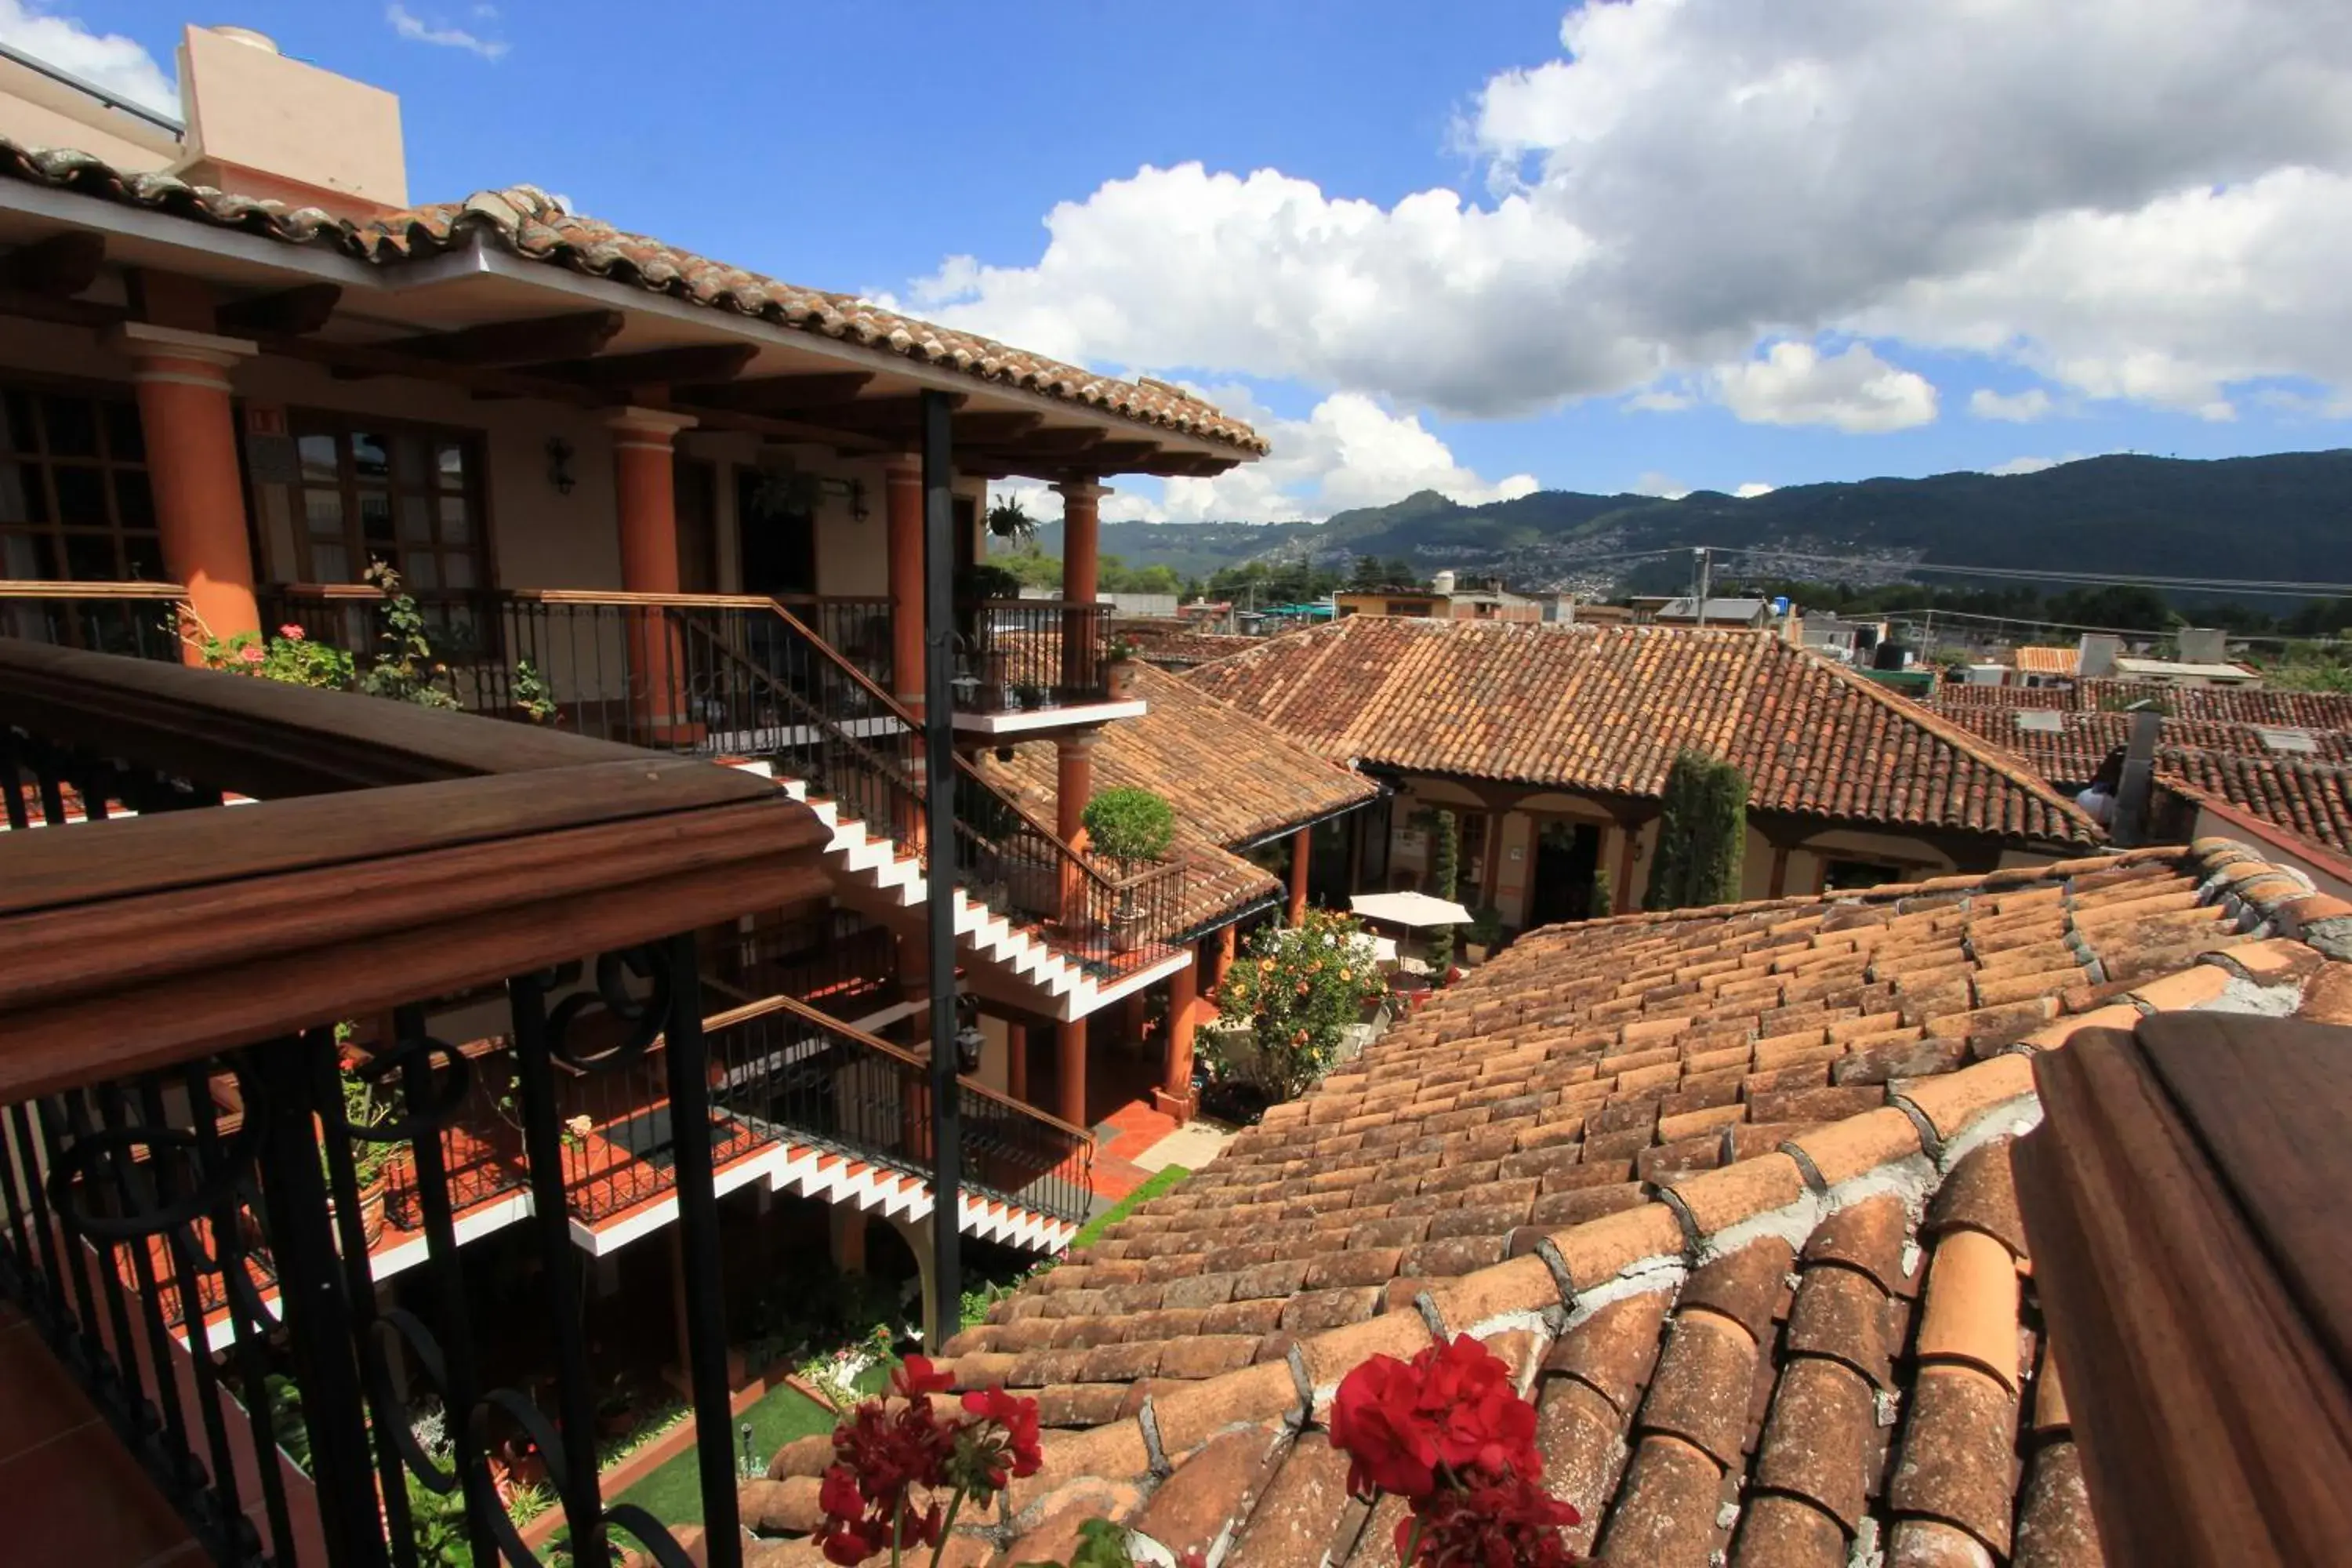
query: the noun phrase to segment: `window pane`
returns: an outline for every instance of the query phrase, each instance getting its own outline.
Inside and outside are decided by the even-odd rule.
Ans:
[[[64,536],[67,576],[75,581],[111,581],[119,577],[115,543],[111,536],[103,532],[75,532]]]
[[[404,495],[400,498],[400,537],[404,542],[429,543],[433,537],[430,502],[425,496]]]
[[[372,548],[380,542],[388,546],[394,537],[391,514],[390,498],[383,493],[362,492],[358,499],[362,530],[364,540]]]
[[[310,550],[312,572],[317,581],[329,584],[352,582],[356,580],[351,570],[348,552],[342,544],[314,541]]]
[[[169,575],[164,567],[158,535],[145,532],[129,532],[122,535],[122,546],[130,578],[151,581],[167,581]]]
[[[58,521],[65,525],[103,527],[110,522],[102,470],[91,468],[59,466],[51,468],[58,508]]]
[[[445,497],[440,500],[441,539],[445,543],[469,542],[473,536],[469,502],[463,498]]]
[[[387,478],[390,472],[390,462],[385,437],[375,434],[354,432],[351,438],[354,471],[362,479]]]
[[[0,451],[33,452],[38,449],[37,434],[33,415],[33,400],[26,395],[16,391],[0,395]]]
[[[437,558],[429,549],[408,552],[404,558],[405,571],[405,585],[409,588],[420,592],[438,589],[441,585]]]
[[[98,433],[94,408],[89,399],[51,395],[42,400],[47,450],[52,456],[98,457]]]
[[[393,472],[395,481],[403,487],[422,486],[426,480],[425,467],[425,455],[424,442],[417,437],[404,434],[391,437],[389,440],[393,461]]]
[[[119,524],[127,529],[153,529],[155,522],[148,476],[143,468],[117,468],[112,472]]]
[[[0,460],[0,522],[22,522],[46,521],[46,510],[37,471],[28,465]]]
[[[0,566],[12,579],[53,580],[58,576],[53,542],[49,535],[29,532],[0,532]]]
[[[344,535],[344,510],[340,492],[309,489],[304,492],[304,506],[307,529],[314,536],[341,541]]]
[[[436,446],[436,463],[442,487],[449,489],[464,488],[468,467],[465,444],[443,440]]]
[[[298,447],[304,481],[313,483],[335,483],[340,476],[337,437],[330,434],[308,434],[299,437]]]
[[[108,454],[115,462],[142,461],[144,458],[143,429],[135,403],[110,401],[103,405]]]
[[[442,556],[444,584],[450,588],[470,588],[476,585],[471,555],[461,552],[448,552]]]

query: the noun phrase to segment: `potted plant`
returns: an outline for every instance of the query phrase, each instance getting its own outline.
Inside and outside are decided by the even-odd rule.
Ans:
[[[616,1374],[600,1395],[596,1410],[596,1420],[600,1436],[613,1438],[626,1436],[637,1425],[637,1396],[625,1375]]]
[[[1134,694],[1141,652],[1140,645],[1122,636],[1114,636],[1107,649],[1106,687],[1110,700],[1122,701],[1131,700]]]
[[[1471,922],[1462,929],[1465,963],[1472,966],[1482,963],[1503,942],[1504,924],[1501,912],[1493,906],[1484,906],[1474,911]]]
[[[362,1235],[370,1247],[380,1238],[384,1226],[388,1175],[397,1155],[397,1143],[358,1135],[346,1135],[361,1209]],[[347,1053],[342,1059],[339,1074],[342,1096],[342,1121],[351,1128],[370,1131],[383,1128],[396,1118],[394,1092],[388,1085],[380,1085],[365,1073],[363,1058]],[[320,1157],[328,1180],[328,1200],[331,1215],[334,1201],[331,1165],[327,1161],[327,1144],[322,1141]],[[338,1026],[338,1038],[347,1037],[349,1026]]]
[[[1103,791],[1089,801],[1081,816],[1092,849],[1118,862],[1123,876],[1131,876],[1139,864],[1162,860],[1171,846],[1176,823],[1171,806],[1164,798],[1147,789],[1122,787]],[[1132,900],[1130,889],[1122,889],[1110,930],[1115,952],[1131,952],[1143,942],[1145,911]]]

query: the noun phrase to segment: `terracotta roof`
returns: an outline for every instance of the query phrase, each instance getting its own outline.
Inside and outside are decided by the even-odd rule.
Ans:
[[[480,241],[521,258],[802,331],[1092,407],[1145,424],[1261,454],[1270,446],[1249,426],[1181,388],[1150,378],[1123,381],[887,310],[853,296],[803,288],[743,270],[566,210],[546,193],[530,184],[480,191],[458,202],[417,206],[362,221],[194,184],[166,174],[121,173],[88,153],[68,149],[37,149],[0,137],[0,175],[305,247],[331,249],[379,267],[427,258]]]
[[[1220,658],[1257,646],[1262,639],[1246,635],[1202,632],[1181,621],[1159,618],[1132,618],[1113,621],[1112,633],[1137,644],[1145,661],[1164,668],[1182,668]]]
[[[2079,666],[2079,647],[2066,647],[2020,646],[2014,649],[2014,667],[2022,673],[2069,676],[2075,675]]]
[[[2217,687],[2196,687],[2101,678],[2075,682],[2073,686],[2033,689],[1978,686],[1948,681],[1938,687],[1932,700],[1938,712],[1954,713],[1963,709],[2050,709],[2087,712],[2119,711],[2140,700],[2156,700],[2172,719],[2273,727],[2352,731],[2352,693]]]
[[[2237,806],[2260,818],[2341,853],[2352,850],[2352,769],[2339,763],[2296,757],[2251,756],[2236,752],[2167,748],[2158,754],[2158,776],[2166,783],[2183,784]]]
[[[1105,726],[1094,745],[1094,786],[1147,788],[1169,800],[1179,816],[1178,847],[1193,860],[1187,882],[1187,927],[1199,928],[1282,890],[1278,879],[1229,851],[1371,800],[1380,794],[1377,784],[1320,758],[1265,723],[1148,664],[1137,670],[1137,694],[1148,703],[1145,716]],[[1048,741],[1018,746],[1009,764],[987,756],[979,763],[984,773],[1011,788],[1050,820],[1056,792],[1055,746]]]
[[[1397,1502],[1351,1502],[1324,1425],[1338,1380],[1373,1353],[1408,1355],[1436,1334],[1475,1333],[1513,1365],[1537,1415],[1548,1485],[1585,1514],[1570,1542],[1612,1564],[1988,1563],[2090,1568],[2101,1560],[2010,1175],[2010,1141],[2037,1120],[2031,1058],[2081,1028],[2182,1008],[2352,1016],[2352,910],[2232,844],[2210,841],[1898,888],[1551,928],[1524,940],[1062,1267],[1034,1279],[948,1347],[959,1384],[1032,1389],[1050,1426],[1042,1473],[1013,1487],[1006,1522],[974,1529],[972,1558],[1052,1558],[1079,1517],[1108,1511],[1177,1554],[1198,1545],[1232,1568],[1389,1563]],[[801,1529],[829,1445],[803,1439],[744,1494],[755,1526]]]
[[[2063,711],[2055,714],[2060,729],[2030,729],[2019,723],[2018,714],[2050,710],[1962,704],[1943,708],[1944,718],[1985,740],[2016,753],[2039,775],[2058,785],[2087,784],[2113,749],[2127,744],[2132,721],[2128,713],[2114,711]],[[2352,730],[2308,731],[2315,750],[2310,755],[2273,752],[2261,731],[2301,727],[2226,722],[2211,719],[2163,719],[2159,744],[2168,752],[2188,749],[2216,753],[2234,753],[2250,762],[2352,762]]]
[[[1749,778],[1751,807],[1847,820],[1996,835],[2013,841],[2092,843],[2099,837],[2091,821],[2012,756],[1865,679],[1765,632],[1637,626],[1566,626],[1359,616],[1283,637],[1193,672],[1192,679],[1332,759],[1637,797],[1658,795],[1676,752],[1693,746],[1738,764]]]

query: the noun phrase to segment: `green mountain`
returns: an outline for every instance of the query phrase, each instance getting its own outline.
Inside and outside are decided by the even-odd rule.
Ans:
[[[1764,552],[1723,563],[1744,575],[1892,581],[1913,563],[2108,572],[2122,574],[2352,582],[2352,448],[2205,461],[2122,456],[2089,458],[2028,474],[2000,477],[1973,472],[1788,487],[1750,500],[1704,490],[1675,500],[1554,490],[1471,508],[1426,491],[1387,506],[1340,512],[1321,524],[1105,524],[1101,548],[1136,567],[1164,563],[1188,577],[1255,560],[1341,565],[1360,555],[1405,558],[1424,572],[1447,569],[1525,588],[1687,584],[1687,557],[1635,567],[1610,557],[1702,544]],[[1803,563],[1803,554],[1862,558],[1862,567]],[[1045,530],[1044,549],[1058,553],[1058,526]]]

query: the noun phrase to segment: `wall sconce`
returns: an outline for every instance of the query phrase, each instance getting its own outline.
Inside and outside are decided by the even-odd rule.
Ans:
[[[559,436],[549,437],[544,447],[548,462],[547,478],[552,488],[561,495],[568,496],[573,490],[576,481],[570,467],[576,450],[569,441]]]

